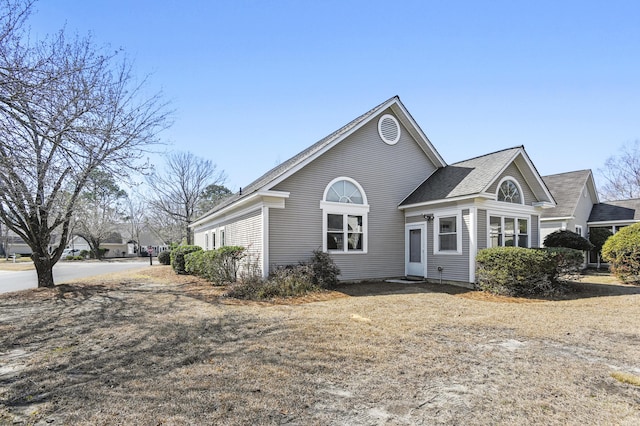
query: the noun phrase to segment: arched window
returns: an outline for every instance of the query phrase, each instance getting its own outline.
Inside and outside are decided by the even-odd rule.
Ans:
[[[509,178],[505,178],[501,183],[498,188],[497,195],[497,200],[499,201],[517,204],[523,204],[523,201],[520,188],[516,181]]]
[[[355,180],[347,177],[341,177],[333,180],[326,187],[320,204],[323,214],[323,250],[336,253],[367,253],[367,223],[369,208],[364,190]]]

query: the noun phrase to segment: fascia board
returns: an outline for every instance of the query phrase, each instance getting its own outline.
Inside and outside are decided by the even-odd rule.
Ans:
[[[289,198],[290,192],[280,191],[261,190],[244,198],[243,198],[232,204],[189,225],[190,229],[199,225],[216,219],[222,216],[226,216],[230,213],[243,207],[253,204],[268,203],[270,207],[276,207],[276,204],[272,202],[263,200],[266,198],[284,199]]]

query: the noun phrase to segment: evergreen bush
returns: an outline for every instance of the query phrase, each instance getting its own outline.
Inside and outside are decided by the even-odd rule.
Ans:
[[[202,250],[201,246],[191,245],[181,245],[171,251],[170,256],[170,263],[172,267],[177,274],[186,274],[185,265],[185,255],[198,251]]]
[[[624,282],[636,284],[640,284],[640,222],[623,228],[606,240],[602,248],[602,256],[605,261],[609,262],[612,273]]]
[[[554,278],[556,274],[557,260],[546,251],[516,247],[498,247],[480,250],[476,258],[477,267],[476,282],[478,288],[496,294],[512,296],[519,296],[550,293],[555,289]]]
[[[163,265],[170,265],[171,261],[170,253],[172,253],[168,250],[166,250],[159,253],[158,254],[157,258],[159,263]]]
[[[560,247],[574,249],[584,251],[588,251],[594,248],[594,245],[585,238],[574,232],[563,230],[559,230],[547,235],[544,240],[544,247]]]

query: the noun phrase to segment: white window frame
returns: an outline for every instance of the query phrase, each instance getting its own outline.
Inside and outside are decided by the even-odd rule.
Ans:
[[[531,248],[532,244],[532,237],[531,230],[532,220],[530,215],[521,215],[512,213],[496,212],[487,211],[487,247],[493,247],[491,240],[491,217],[496,217],[500,218],[501,224],[500,226],[502,238],[502,243],[499,247],[505,247],[505,218],[516,220],[514,227],[514,241],[517,241],[520,234],[519,229],[519,223],[516,221],[522,220],[527,220],[527,248]],[[517,245],[513,245],[516,247],[521,247]]]
[[[434,246],[433,250],[434,254],[443,255],[458,255],[462,254],[462,213],[459,209],[454,211],[447,211],[439,212],[434,214],[433,242]],[[440,218],[449,218],[454,216],[456,219],[456,250],[440,250]]]
[[[585,236],[583,234],[583,227],[580,225],[575,225],[575,233],[576,233],[581,236]]]
[[[205,232],[204,234],[205,246],[205,251],[208,251],[209,249],[209,232]]]
[[[220,247],[224,247],[226,244],[226,240],[225,227],[220,227],[219,229],[218,227],[219,238],[219,242],[218,240],[219,246]]]
[[[503,203],[514,205],[525,205],[525,198],[524,193],[520,184],[518,180],[511,176],[505,176],[500,180],[496,189],[496,201]],[[502,201],[498,200],[500,189],[502,185],[505,181],[512,181],[515,185],[519,193],[521,199],[519,203],[511,203],[506,201]]]
[[[342,176],[332,180],[325,188],[322,199],[320,202],[320,206],[322,213],[322,242],[323,252],[334,254],[366,254],[368,251],[368,219],[369,207],[366,194],[361,185],[352,178]],[[355,204],[325,201],[329,190],[335,183],[342,180],[346,180],[355,185],[362,195],[363,204]],[[327,249],[328,217],[329,214],[338,215],[343,215],[343,221],[344,245],[343,250]],[[349,250],[347,241],[348,235],[348,216],[362,216],[362,250]]]

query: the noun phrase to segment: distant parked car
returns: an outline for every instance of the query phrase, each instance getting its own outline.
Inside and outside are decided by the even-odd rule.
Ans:
[[[61,259],[65,259],[69,256],[79,256],[81,250],[79,249],[65,249],[62,254]]]

